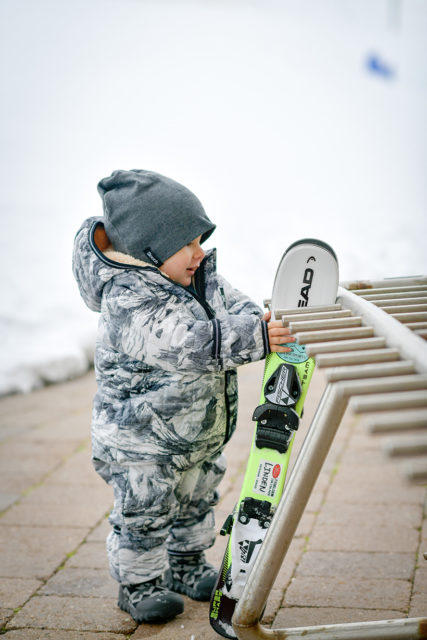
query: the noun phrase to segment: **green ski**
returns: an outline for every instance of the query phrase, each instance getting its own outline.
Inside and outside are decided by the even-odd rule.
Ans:
[[[294,437],[299,421],[315,364],[313,358],[308,358],[304,346],[289,342],[290,353],[270,353],[266,359],[260,401],[253,414],[253,419],[256,423],[250,454],[239,499],[233,512],[227,519],[221,531],[223,535],[230,535],[216,585],[212,595],[209,614],[211,626],[219,634],[227,638],[236,638],[232,625],[232,617],[282,494]],[[302,308],[327,305],[335,302],[338,284],[338,263],[334,252],[329,245],[318,240],[306,239],[292,244],[283,255],[276,274],[271,301],[272,319],[277,319],[277,311],[286,309],[298,313]]]

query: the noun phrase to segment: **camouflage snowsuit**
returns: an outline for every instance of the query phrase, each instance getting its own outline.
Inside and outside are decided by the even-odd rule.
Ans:
[[[172,281],[156,267],[130,259],[123,254],[102,252],[96,242],[97,232],[103,229],[103,218],[91,218],[84,222],[76,236],[73,259],[73,270],[83,299],[92,310],[101,311],[96,349],[95,365],[98,390],[94,400],[92,427],[92,453],[95,469],[114,490],[114,507],[109,520],[114,527],[107,540],[111,574],[122,584],[136,584],[159,576],[167,567],[167,553],[205,550],[214,543],[214,520],[212,507],[217,499],[216,489],[225,471],[223,448],[235,429],[237,410],[237,383],[235,366],[264,358],[268,350],[267,327],[260,308],[226,282],[215,270],[216,254],[211,250],[196,273],[195,293]]]

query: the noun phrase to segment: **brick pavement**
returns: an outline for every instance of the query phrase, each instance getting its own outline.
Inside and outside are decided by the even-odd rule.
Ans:
[[[91,468],[89,442],[90,409],[95,387],[93,371],[68,383],[47,387],[25,396],[12,396],[0,399],[0,629],[8,640],[116,640],[153,638],[157,640],[214,640],[219,637],[211,630],[207,617],[208,604],[186,600],[185,613],[166,625],[138,625],[116,606],[117,586],[108,574],[105,547],[108,524],[106,517],[111,505],[111,492]],[[427,564],[421,553],[427,550],[427,487],[408,484],[399,471],[399,463],[384,456],[377,438],[367,434],[362,421],[347,412],[315,487],[269,599],[263,621],[277,628],[407,617],[427,616]],[[216,512],[219,527],[231,509],[239,493],[252,433],[251,414],[259,394],[262,362],[240,369],[240,413],[237,433],[227,447],[228,471],[221,488],[222,496]],[[322,374],[316,371],[291,460],[291,466],[324,387]],[[219,565],[226,541],[221,536],[209,554],[209,559]]]

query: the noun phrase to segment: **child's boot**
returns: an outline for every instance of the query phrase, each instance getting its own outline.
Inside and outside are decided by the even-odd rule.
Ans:
[[[170,568],[165,572],[165,582],[171,590],[184,594],[195,600],[204,601],[209,600],[217,578],[217,571],[213,566],[206,562],[205,554],[201,552],[174,553],[169,552],[169,564]]]
[[[118,606],[123,610],[129,613],[136,622],[165,622],[173,618],[184,611],[184,603],[181,597],[167,589],[160,577],[156,579],[135,585],[121,585],[119,591]]]

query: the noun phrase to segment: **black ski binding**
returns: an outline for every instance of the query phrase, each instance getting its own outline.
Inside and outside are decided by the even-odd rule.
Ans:
[[[238,515],[238,521],[242,524],[247,524],[251,518],[257,519],[261,528],[265,529],[269,527],[272,517],[271,502],[264,500],[259,500],[251,497],[247,497],[241,502]]]
[[[291,408],[268,404],[258,406],[253,415],[253,420],[258,422],[255,439],[255,443],[258,448],[265,447],[276,450],[281,453],[286,453],[293,434],[298,428],[299,418],[298,414]]]
[[[294,431],[298,430],[299,416],[291,405],[295,405],[301,394],[301,384],[295,369],[291,364],[281,364],[264,386],[264,395],[266,402],[256,408],[252,419],[258,423],[256,432],[255,441],[257,448],[265,447],[274,449],[281,453],[286,453]]]

